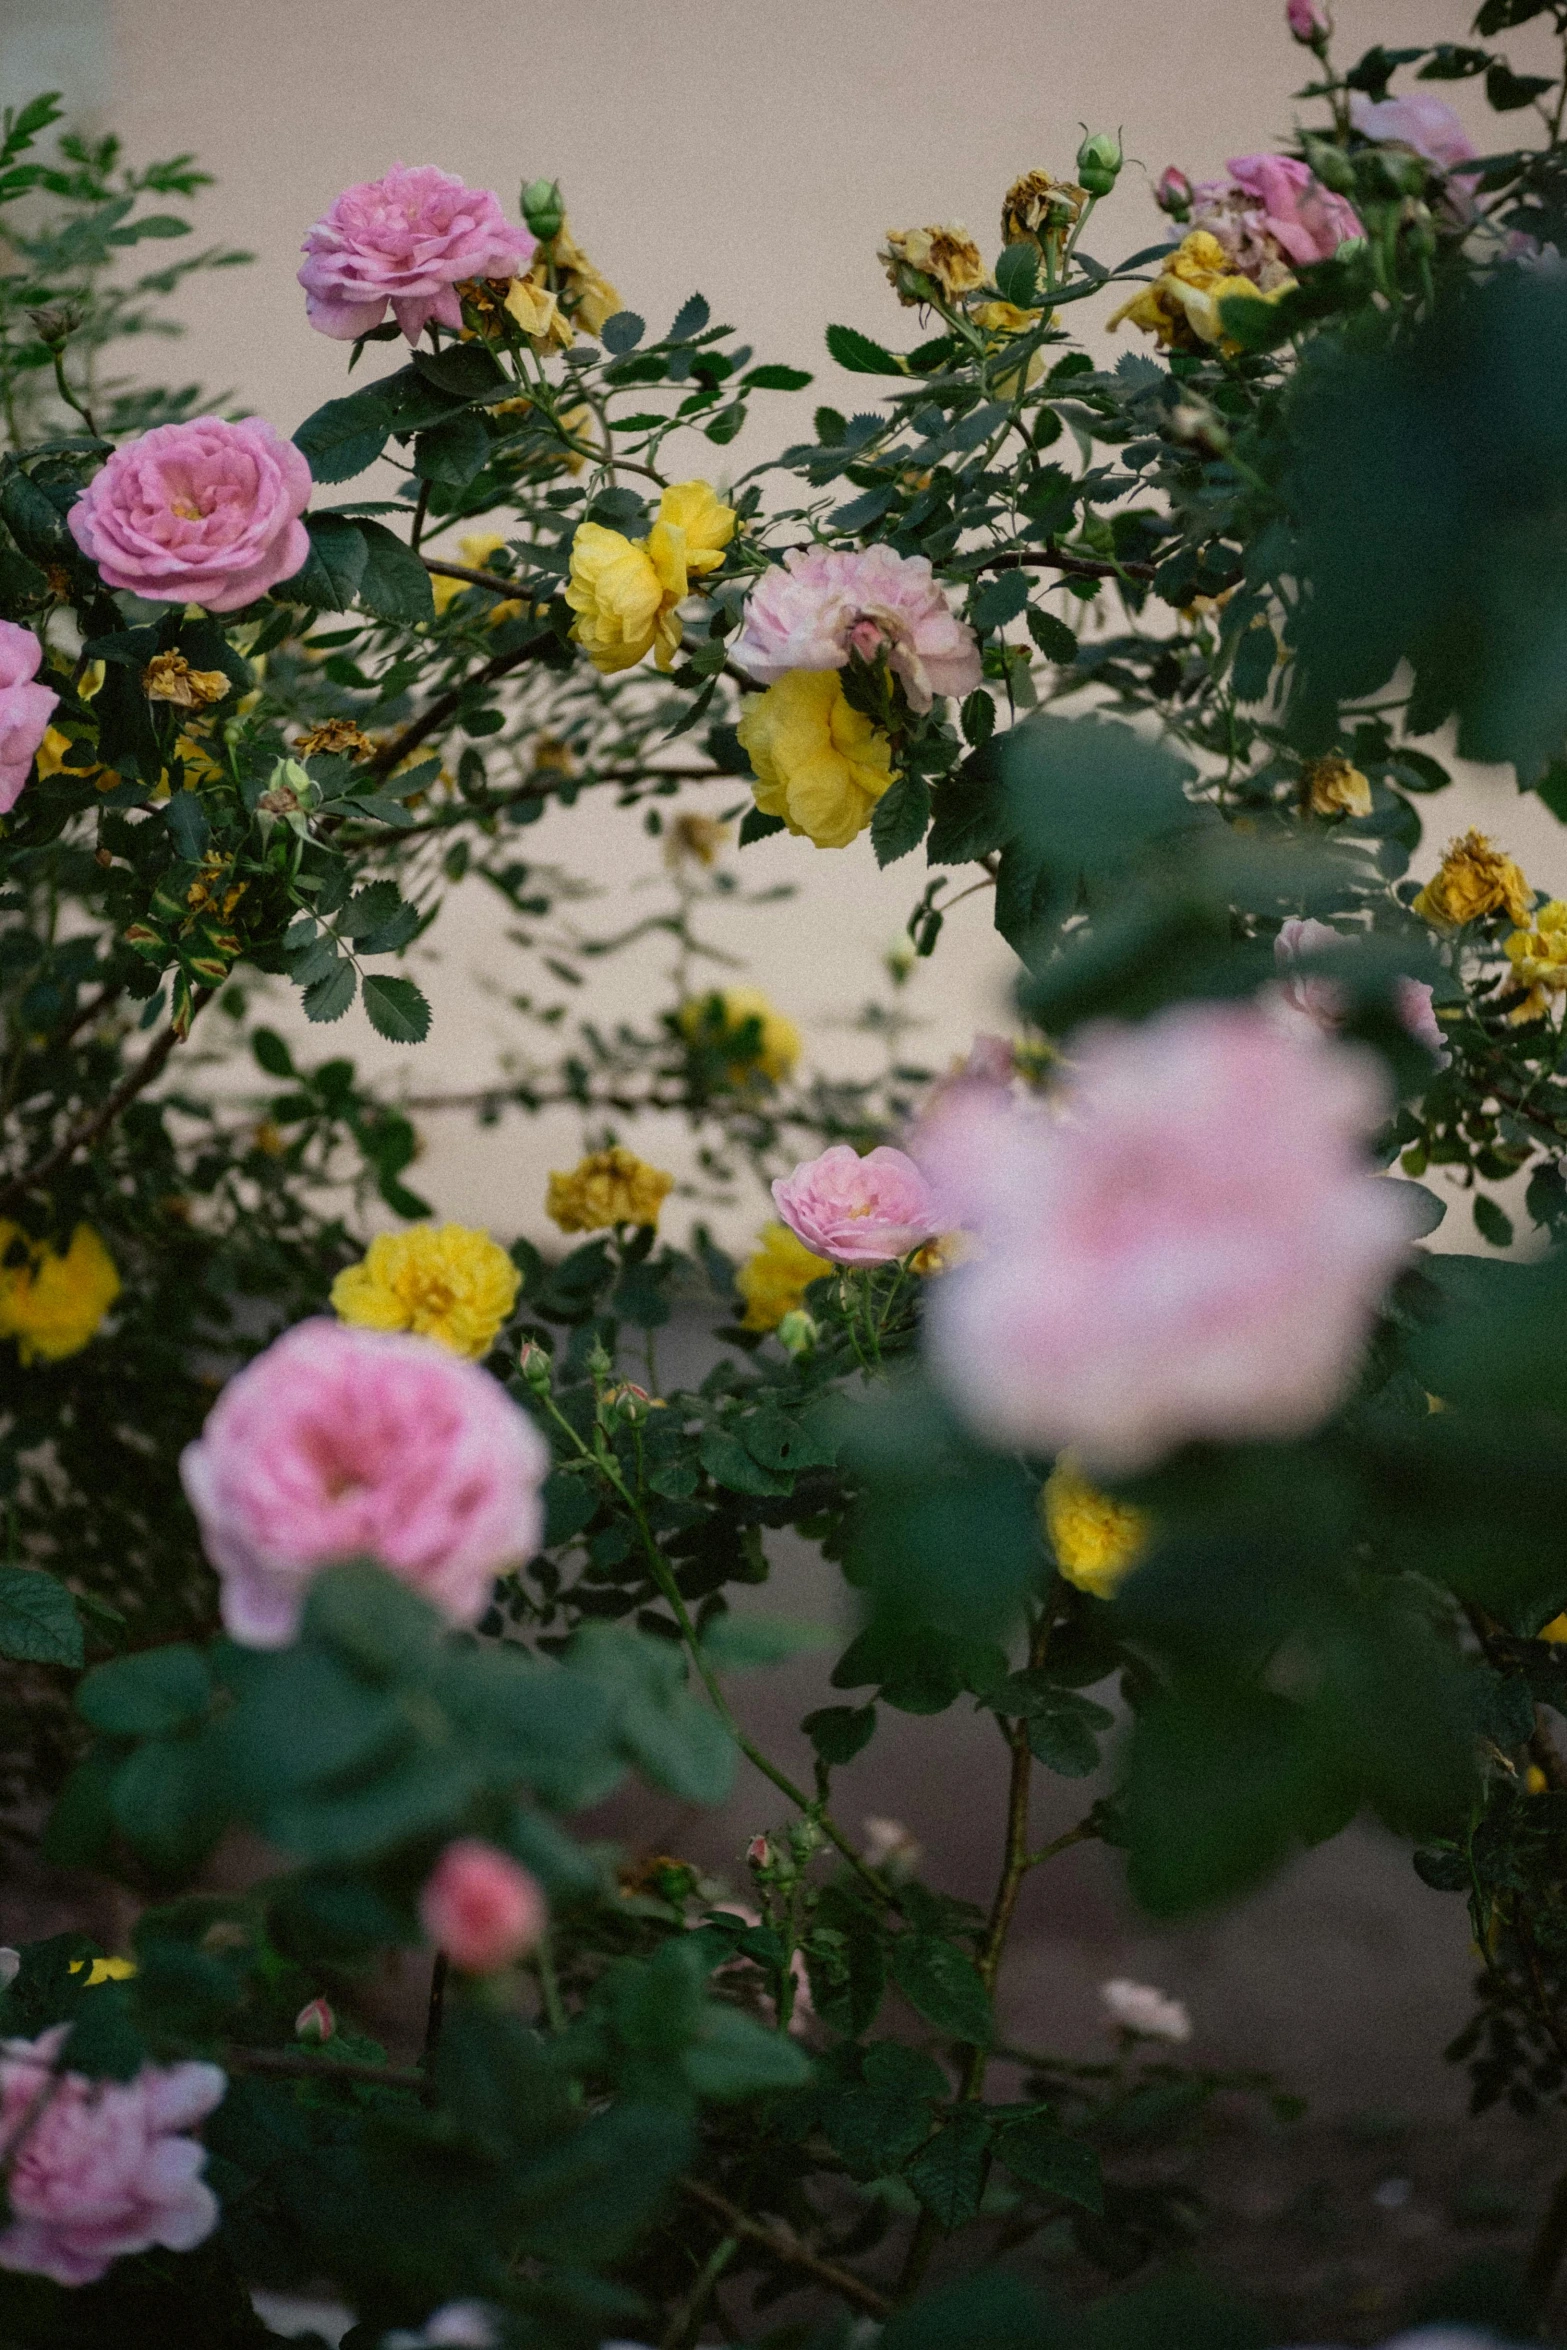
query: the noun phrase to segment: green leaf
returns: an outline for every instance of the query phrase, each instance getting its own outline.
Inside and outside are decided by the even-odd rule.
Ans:
[[[421,1043],[430,1032],[431,1010],[427,999],[414,982],[406,978],[367,973],[361,983],[362,1001],[372,1026],[389,1041],[405,1044]]]
[[[852,1761],[874,1735],[877,1719],[874,1704],[858,1708],[838,1706],[818,1710],[805,1717],[802,1725],[820,1759],[831,1767],[842,1766]]]
[[[1021,613],[1028,601],[1030,581],[1026,570],[1015,568],[1003,572],[980,588],[970,607],[969,617],[975,629],[982,634],[1001,629]]]
[[[1502,60],[1494,60],[1486,72],[1486,93],[1488,102],[1495,112],[1520,110],[1555,86],[1549,78],[1515,74]]]
[[[1002,298],[1020,309],[1030,309],[1034,300],[1040,256],[1039,248],[1031,241],[1020,241],[1005,248],[997,262],[994,277],[997,289]]]
[[[787,829],[784,818],[766,814],[754,805],[747,811],[742,819],[738,836],[738,845],[742,847],[775,834],[783,832]]]
[[[202,1742],[188,1738],[155,1738],[135,1749],[115,1774],[110,1801],[115,1824],[129,1845],[161,1871],[177,1876],[190,1872],[215,1845],[227,1825],[226,1811],[214,1782],[210,1755]]]
[[[831,357],[845,370],[856,373],[902,376],[907,373],[905,363],[878,343],[855,329],[839,325],[829,325],[826,331],[826,344]]]
[[[433,386],[449,400],[478,401],[509,395],[516,388],[502,363],[482,341],[471,340],[450,345],[436,353],[418,350],[412,356],[412,369],[425,386]]]
[[[743,388],[747,390],[763,389],[793,391],[807,387],[813,379],[808,371],[778,364],[767,364],[749,370],[741,380]]]
[[[1474,1222],[1482,1237],[1491,1245],[1499,1249],[1511,1247],[1514,1237],[1514,1229],[1511,1219],[1489,1195],[1477,1190],[1472,1198],[1472,1210]]]
[[[1092,2146],[1067,2134],[1042,2116],[1014,2122],[1002,2134],[996,2147],[1000,2160],[1019,2178],[1042,2193],[1062,2198],[1096,2214],[1102,2214],[1105,2205],[1099,2156]]]
[[[0,1566],[0,1655],[14,1660],[79,1668],[84,1660],[84,1635],[74,1600],[64,1584],[45,1571]]]
[[[180,857],[190,863],[199,863],[211,843],[211,826],[199,794],[188,788],[171,793],[166,808],[167,822]]]
[[[618,357],[629,353],[640,343],[645,332],[645,322],[641,316],[629,310],[623,310],[613,314],[604,324],[599,337],[607,351]]]
[[[727,1613],[714,1617],[702,1633],[702,1648],[710,1664],[718,1671],[744,1670],[780,1664],[798,1655],[820,1651],[834,1645],[837,1637],[829,1628],[804,1622],[760,1617],[743,1617]]]
[[[1029,1748],[1036,1758],[1060,1776],[1084,1777],[1096,1769],[1100,1761],[1098,1737],[1114,1726],[1114,1717],[1107,1709],[1073,1690],[1054,1688],[1043,1691],[1027,1712]]]
[[[358,601],[378,618],[412,626],[435,616],[430,576],[419,558],[395,533],[373,520],[360,520],[356,526],[365,547],[365,560],[357,585]]]
[[[211,1682],[206,1659],[192,1646],[177,1644],[150,1649],[98,1666],[86,1675],[76,1691],[76,1708],[93,1727],[108,1735],[131,1738],[153,1737],[176,1731],[202,1719],[210,1702]]]
[[[898,1936],[889,1953],[892,1978],[917,2012],[939,2031],[955,2039],[975,2046],[988,2046],[992,2030],[990,2003],[984,1984],[972,1960],[952,1944],[931,1934],[909,1933]]]
[[[993,696],[983,688],[976,688],[964,701],[961,708],[961,721],[965,739],[974,747],[980,747],[994,735],[996,720],[996,710]]]
[[[328,971],[305,987],[302,1000],[306,1018],[315,1023],[329,1024],[342,1017],[353,1003],[357,984],[354,966],[345,959],[339,959]]]
[[[1242,631],[1236,648],[1231,671],[1233,689],[1238,703],[1249,704],[1260,702],[1267,696],[1275,673],[1278,647],[1272,629],[1265,624],[1252,626]]]
[[[903,2175],[922,2203],[948,2234],[977,2216],[983,2192],[990,2128],[984,2113],[970,2106],[960,2106],[939,2131],[906,2163]]]
[[[609,1696],[619,1742],[628,1756],[656,1783],[687,1802],[721,1802],[732,1784],[738,1751],[722,1721],[686,1686],[684,1658],[670,1642],[605,1624],[587,1624],[577,1632],[565,1660],[568,1670],[596,1683]]]
[[[304,566],[274,592],[287,595],[289,600],[328,610],[346,610],[353,600],[367,565],[368,551],[361,525],[337,515],[306,516],[305,521],[311,544]]]
[[[877,2350],[1083,2350],[1082,2330],[1075,2313],[1070,2324],[1059,2324],[1035,2291],[1004,2269],[984,2266],[978,2272],[926,2292],[897,2312],[884,2330]]]
[[[792,1491],[792,1479],[787,1473],[779,1475],[763,1467],[737,1435],[722,1425],[715,1424],[704,1430],[698,1444],[698,1456],[702,1465],[717,1483],[733,1491],[752,1496],[775,1496]]]
[[[380,456],[392,425],[385,399],[377,388],[368,388],[356,394],[328,402],[306,419],[294,433],[294,444],[306,456],[314,481],[325,483],[341,482],[362,472]]]
[[[893,783],[877,802],[871,820],[871,838],[878,865],[884,868],[911,852],[924,837],[932,815],[930,787],[921,776],[910,774]]]
[[[414,444],[414,472],[419,478],[461,490],[480,472],[489,457],[492,440],[480,415],[471,410],[464,410],[416,436]]]
[[[1079,649],[1078,639],[1070,628],[1058,617],[1036,606],[1031,606],[1028,615],[1029,631],[1040,651],[1055,664],[1066,666],[1075,663]]]
[[[811,2078],[812,2066],[804,2051],[787,2034],[776,2032],[737,2009],[708,2002],[697,2039],[685,2051],[681,2062],[689,2082],[700,2097],[723,2101],[800,2088]]]
[[[824,2103],[820,2120],[823,2131],[853,2177],[866,2182],[895,2173],[923,2145],[930,2133],[932,2115],[928,2102],[896,2089],[883,2089],[855,2083],[844,2087]]]

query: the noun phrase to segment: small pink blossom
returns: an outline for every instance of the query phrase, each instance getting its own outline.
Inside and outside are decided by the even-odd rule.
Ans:
[[[457,332],[462,328],[461,302],[454,289],[459,281],[520,276],[530,264],[538,242],[527,228],[507,221],[497,197],[433,166],[409,167],[397,163],[382,179],[345,188],[307,234],[303,248],[307,258],[297,277],[307,294],[307,317],[312,327],[339,339],[355,339],[382,323],[389,303],[408,342],[413,345],[430,320]]]
[[[1253,202],[1261,216],[1263,229],[1290,262],[1299,265],[1332,258],[1341,242],[1362,236],[1365,230],[1357,214],[1344,198],[1322,186],[1304,163],[1288,156],[1258,154],[1230,159],[1227,167],[1236,186]]]
[[[1311,46],[1328,34],[1331,28],[1322,0],[1287,0],[1286,13],[1288,29],[1293,38],[1304,45]]]
[[[1386,1080],[1373,1054],[1355,1047],[1282,1035],[1263,1006],[1230,1004],[1175,1007],[1135,1029],[1104,1025],[1084,1035],[1049,1115],[988,1108],[966,1126],[944,1121],[932,1141],[940,1202],[958,1198],[969,1208],[981,1247],[934,1287],[926,1333],[936,1371],[975,1423],[998,1441],[1048,1453],[1071,1445],[1104,1471],[1139,1469],[1189,1438],[1275,1438],[1307,1431],[1331,1410],[1351,1379],[1382,1288],[1404,1257],[1411,1230],[1399,1192],[1370,1174],[1360,1145],[1389,1107]]]
[[[1141,2037],[1161,2039],[1182,2045],[1191,2039],[1191,2022],[1184,2004],[1153,1987],[1119,1977],[1102,1983],[1099,1995],[1112,2021],[1120,2028]]]
[[[732,652],[737,665],[766,685],[790,671],[844,668],[852,651],[871,661],[883,647],[914,711],[928,712],[936,694],[964,697],[981,683],[982,663],[972,631],[951,612],[928,558],[902,555],[880,543],[863,550],[795,549],[761,577],[747,601],[744,625]]]
[[[305,2042],[322,2043],[334,2037],[337,2029],[335,2014],[329,2002],[323,1997],[317,1997],[302,2007],[295,2019],[294,2031],[297,2038]]]
[[[1292,918],[1283,924],[1275,941],[1275,960],[1282,977],[1277,998],[1288,1014],[1305,1020],[1323,1034],[1334,1035],[1343,1025],[1346,1009],[1344,991],[1335,979],[1300,968],[1301,962],[1346,944],[1345,939],[1328,925],[1309,918]],[[1432,985],[1402,976],[1393,983],[1394,1008],[1406,1032],[1430,1051],[1440,1067],[1447,1067],[1450,1057],[1434,1010]]]
[[[419,1897],[419,1917],[427,1937],[463,1972],[478,1975],[493,1973],[532,1950],[542,1938],[547,1922],[547,1904],[538,1880],[501,1850],[476,1838],[461,1838],[446,1846]]]
[[[228,1632],[246,1646],[281,1647],[293,1638],[308,1584],[328,1564],[369,1556],[419,1592],[455,1624],[472,1625],[485,1610],[496,1573],[533,1555],[543,1530],[539,1489],[549,1469],[549,1448],[529,1419],[485,1371],[428,1339],[314,1319],[294,1327],[230,1381],[181,1461],[181,1478],[222,1584],[221,1609]]]
[[[32,631],[0,619],[0,815],[11,811],[30,777],[33,761],[60,698],[52,689],[34,682],[42,657],[42,643]]]
[[[1194,187],[1186,173],[1173,164],[1165,168],[1155,187],[1155,199],[1161,210],[1179,220],[1185,220],[1190,211],[1194,195]]]
[[[309,537],[300,518],[312,493],[309,467],[302,453],[258,417],[232,423],[212,416],[156,428],[115,451],[68,512],[69,530],[107,584],[154,601],[196,602],[217,613],[238,609],[299,570],[309,554]]]
[[[226,2093],[226,2075],[214,2065],[190,2062],[165,2067],[145,2066],[131,2081],[89,2080],[76,2072],[51,2073],[70,2028],[61,2023],[32,2041],[0,2042],[0,2157],[6,2158],[9,2223],[0,2234],[0,2265],[76,2287],[99,2279],[116,2258],[157,2247],[188,2252],[211,2234],[219,2219],[218,2201],[200,2176],[206,2153],[187,2133],[215,2109]]]
[[[879,1145],[863,1157],[846,1144],[836,1144],[771,1185],[780,1218],[812,1251],[842,1266],[861,1266],[887,1262],[906,1255],[937,1230],[933,1195],[923,1173],[902,1150]]]
[[[1349,100],[1351,125],[1363,137],[1376,143],[1402,145],[1441,170],[1449,172],[1476,159],[1478,152],[1454,110],[1433,94],[1422,91],[1373,103],[1363,92],[1351,91]]]

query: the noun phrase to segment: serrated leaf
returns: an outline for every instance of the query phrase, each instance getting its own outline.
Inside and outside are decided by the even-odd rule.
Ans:
[[[1072,630],[1056,616],[1037,607],[1031,607],[1028,614],[1029,631],[1040,651],[1051,661],[1064,666],[1075,662],[1079,651],[1078,639]]]
[[[875,1733],[877,1718],[875,1705],[857,1708],[839,1706],[820,1709],[805,1717],[802,1724],[819,1758],[830,1766],[841,1766],[853,1760]]]
[[[337,927],[345,937],[357,940],[382,927],[403,903],[397,884],[390,880],[379,880],[356,890],[337,917]]]
[[[306,516],[306,527],[311,541],[310,552],[302,568],[279,587],[289,600],[328,610],[345,610],[351,604],[365,570],[368,557],[367,543],[361,533],[365,526],[337,515]]]
[[[84,1660],[83,1630],[70,1591],[46,1571],[0,1566],[0,1654],[12,1660],[80,1668]]]
[[[840,325],[829,325],[826,331],[826,343],[829,353],[839,366],[850,372],[878,375],[904,376],[907,372],[903,361],[857,329]]]
[[[974,629],[983,634],[1000,629],[1017,616],[1028,602],[1029,580],[1026,570],[1016,568],[1002,573],[979,590],[970,608],[969,617]]]
[[[787,1474],[775,1474],[759,1464],[740,1439],[722,1426],[714,1425],[704,1430],[698,1445],[698,1456],[703,1466],[716,1482],[730,1490],[753,1496],[772,1496],[790,1493],[794,1480]]]
[[[600,333],[600,339],[606,349],[616,356],[622,356],[635,349],[645,333],[645,322],[636,312],[621,310],[605,321]]]
[[[199,863],[210,845],[211,827],[199,794],[183,789],[170,795],[166,811],[168,825],[180,858],[190,863]]]
[[[780,364],[768,364],[752,369],[741,379],[743,388],[747,390],[764,389],[769,390],[792,391],[806,388],[813,380],[810,372]]]
[[[411,1044],[422,1042],[430,1031],[431,1009],[427,999],[415,983],[407,978],[366,973],[361,984],[363,1005],[372,1025],[380,1035],[393,1042]]]
[[[876,803],[871,822],[871,838],[878,865],[884,867],[910,853],[923,840],[931,817],[931,791],[922,776],[906,775],[893,783]]]
[[[368,388],[356,394],[328,402],[305,419],[293,436],[294,444],[306,456],[313,480],[327,484],[346,480],[366,470],[382,452],[392,424],[386,403],[377,390]]]
[[[939,1937],[919,1932],[900,1935],[893,1943],[889,1954],[892,1977],[912,2006],[939,2031],[968,2044],[985,2046],[991,2038],[992,2024],[989,1995],[974,1963],[960,1949]]]
[[[1007,246],[998,260],[994,275],[996,287],[1003,299],[1024,310],[1032,306],[1035,292],[1040,255],[1038,247],[1031,241],[1022,241]]]
[[[975,748],[982,746],[994,734],[996,721],[995,703],[991,694],[983,688],[976,688],[964,701],[961,707],[961,721],[965,739]]]
[[[701,294],[695,294],[684,303],[674,319],[666,339],[671,342],[679,342],[700,334],[710,321],[710,306]]]
[[[486,463],[491,449],[490,436],[481,417],[472,410],[464,410],[419,434],[414,441],[414,472],[420,478],[461,491]]]
[[[990,2140],[990,2125],[982,2112],[970,2106],[958,2108],[941,2128],[905,2165],[903,2175],[922,2203],[947,2233],[965,2225],[977,2215],[984,2187],[985,2159]]]
[[[738,845],[742,847],[788,829],[783,818],[766,814],[754,805],[746,813],[741,822],[738,837]]]
[[[362,536],[366,557],[357,586],[358,601],[378,618],[412,626],[435,617],[430,576],[417,555],[393,532],[374,520],[361,520],[355,527]]]
[[[1103,2185],[1099,2157],[1092,2146],[1065,2133],[1042,2116],[1016,2121],[1001,2134],[996,2148],[1000,2159],[1018,2178],[1042,2193],[1058,2196],[1098,2215],[1104,2210]]]
[[[302,999],[306,1018],[315,1023],[329,1024],[342,1017],[353,1003],[357,982],[354,966],[345,960],[339,960],[329,971],[306,987]]]

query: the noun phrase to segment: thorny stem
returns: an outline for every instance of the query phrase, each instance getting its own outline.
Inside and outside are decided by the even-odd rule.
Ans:
[[[428,512],[431,486],[427,479],[421,483],[413,513],[410,529],[410,550],[418,554]]]
[[[428,1999],[426,2026],[419,2067],[429,2083],[439,2045],[444,2017],[445,1997],[450,1964],[445,1952],[438,1950],[433,1959]]]
[[[387,742],[367,764],[365,772],[370,775],[387,775],[415,748],[454,717],[468,692],[485,687],[528,661],[546,656],[560,642],[553,632],[546,629],[509,653],[495,656],[434,701],[426,710]]]
[[[891,2316],[893,2306],[889,2299],[849,2270],[816,2254],[783,2223],[754,2221],[727,2197],[700,2180],[681,2178],[680,2191],[724,2222],[729,2233],[765,2248],[781,2262],[811,2276],[871,2316],[884,2320]]]
[[[97,439],[98,429],[90,411],[71,391],[65,375],[63,361],[63,350],[57,348],[53,352],[53,368],[58,390],[62,399],[86,424],[90,433]]]
[[[731,2232],[721,2238],[701,2270],[688,2295],[678,2302],[660,2341],[659,2350],[676,2350],[699,2333],[703,2312],[722,2275],[738,2248],[740,2240],[737,2234]]]
[[[180,1037],[172,1026],[166,1030],[97,1111],[73,1129],[52,1151],[30,1168],[0,1187],[0,1216],[9,1213],[30,1190],[44,1184],[82,1149],[91,1146],[120,1116],[127,1106],[158,1077]],[[213,990],[201,990],[193,1000],[193,1017],[210,998]]]
[[[567,2028],[567,2019],[561,1995],[558,1975],[555,1963],[552,1937],[547,1931],[541,1938],[533,1955],[533,1963],[538,1978],[545,2016],[552,2033],[559,2034]]]

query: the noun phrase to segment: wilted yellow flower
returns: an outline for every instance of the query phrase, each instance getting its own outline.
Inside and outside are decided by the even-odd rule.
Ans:
[[[910,307],[929,302],[935,294],[952,304],[984,283],[986,274],[980,250],[964,226],[957,223],[888,233],[878,256],[901,303]]]
[[[1075,182],[1057,180],[1047,171],[1037,170],[1023,174],[1005,193],[1001,219],[1001,233],[1004,244],[1032,242],[1058,266],[1065,246],[1087,200],[1087,191]]]
[[[647,1164],[620,1145],[584,1157],[573,1171],[550,1173],[546,1204],[547,1213],[564,1232],[592,1231],[623,1224],[656,1226],[662,1202],[673,1186],[674,1176]]]
[[[29,1242],[14,1223],[0,1222],[0,1257],[10,1256],[19,1241],[27,1250],[26,1262],[0,1265],[0,1338],[15,1337],[21,1362],[61,1360],[82,1350],[97,1332],[121,1288],[120,1276],[102,1239],[88,1224],[78,1224],[63,1255],[48,1245]]]
[[[538,736],[534,743],[531,766],[534,774],[554,774],[568,780],[577,772],[577,762],[569,744],[562,738],[546,733]]]
[[[801,1308],[809,1284],[835,1270],[829,1261],[813,1253],[789,1228],[774,1220],[763,1226],[755,1252],[736,1272],[736,1286],[746,1305],[741,1325],[750,1331],[774,1330],[785,1315]]]
[[[1505,951],[1512,965],[1515,986],[1526,991],[1522,1001],[1508,1013],[1512,1025],[1546,1015],[1550,996],[1567,993],[1567,902],[1551,899],[1533,917],[1533,927],[1515,930],[1506,942]]]
[[[222,670],[202,671],[192,669],[185,657],[176,651],[155,654],[143,672],[143,688],[149,700],[166,702],[187,709],[204,708],[222,699],[232,691],[231,681]]]
[[[687,812],[675,817],[665,831],[663,855],[666,863],[674,870],[688,859],[706,868],[712,868],[729,835],[729,827],[720,821],[695,812]]]
[[[1042,308],[1024,309],[1008,301],[995,299],[974,306],[970,314],[974,321],[988,332],[1004,340],[1025,333],[1037,326],[1043,314]],[[1019,370],[1014,368],[993,378],[993,388],[1000,397],[1015,397],[1019,387]],[[1038,381],[1044,370],[1044,352],[1036,349],[1028,359],[1025,377],[1025,389]]]
[[[1303,781],[1311,813],[1321,816],[1343,813],[1353,817],[1368,817],[1373,809],[1370,781],[1340,753],[1331,753],[1307,763],[1303,773]]]
[[[383,1331],[413,1331],[474,1360],[485,1355],[511,1312],[522,1278],[511,1257],[485,1231],[448,1224],[417,1226],[401,1233],[377,1235],[363,1260],[339,1273],[332,1286],[331,1302],[341,1321]]]
[[[535,263],[535,274],[512,279],[503,307],[540,350],[554,344],[566,349],[574,340],[573,326],[560,307],[559,295],[544,282],[541,264]]]
[[[673,484],[663,492],[657,517],[646,539],[635,541],[595,523],[582,523],[574,534],[566,601],[578,615],[571,632],[601,673],[613,673],[636,665],[657,644],[657,666],[668,670],[683,635],[677,607],[690,591],[690,581],[718,568],[735,529],[736,515],[703,480]]]
[[[1567,1612],[1563,1612],[1554,1617],[1538,1631],[1534,1637],[1539,1640],[1552,1643],[1567,1644]]]
[[[1297,282],[1287,275],[1265,293],[1250,279],[1231,271],[1224,249],[1211,233],[1199,230],[1189,233],[1163,262],[1160,277],[1142,289],[1106,322],[1111,330],[1126,321],[1157,335],[1160,344],[1192,349],[1215,344],[1231,350],[1237,347],[1226,337],[1220,314],[1220,303],[1233,296],[1274,303]]]
[[[761,991],[747,987],[712,991],[681,1006],[679,1017],[681,1031],[691,1043],[715,1047],[731,1046],[735,1053],[725,1066],[732,1083],[741,1084],[758,1073],[776,1084],[786,1077],[796,1064],[801,1048],[800,1034],[794,1023],[776,1011]],[[755,1022],[760,1032],[754,1048],[740,1043],[741,1034],[750,1022]]]
[[[846,846],[869,824],[876,802],[894,780],[889,739],[847,701],[837,670],[791,670],[745,707],[736,730],[756,775],[755,800],[761,813],[781,817],[791,832],[811,839],[820,848]]]
[[[192,912],[227,919],[249,887],[248,881],[233,879],[233,859],[210,849],[203,858],[197,877],[186,891],[186,902]]]
[[[107,1981],[115,1981],[133,1978],[138,1972],[136,1962],[116,1957],[100,1957],[89,1962],[81,1957],[68,1963],[68,1974],[75,1975],[88,1967],[85,1988],[97,1987]]]
[[[1152,1529],[1147,1514],[1104,1495],[1081,1475],[1071,1454],[1061,1455],[1041,1492],[1041,1516],[1061,1574],[1075,1586],[1095,1596],[1110,1599],[1146,1549]]]
[[[597,338],[607,320],[623,307],[619,293],[578,246],[564,218],[556,237],[540,244],[528,274],[511,282],[504,306],[536,343],[546,346],[553,341],[567,348],[574,339],[574,328]]]
[[[294,746],[293,757],[302,761],[316,755],[346,755],[350,757],[370,756],[376,748],[374,740],[351,718],[333,716],[307,729]]]
[[[1533,921],[1534,893],[1517,864],[1475,829],[1450,842],[1438,872],[1413,901],[1413,912],[1437,929],[1457,928],[1488,915],[1505,911],[1517,925],[1526,927]]]

